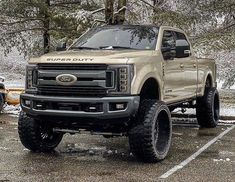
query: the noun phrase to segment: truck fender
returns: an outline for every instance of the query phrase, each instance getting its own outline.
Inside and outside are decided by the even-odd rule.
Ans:
[[[212,72],[210,71],[209,70],[207,74],[204,75],[206,75],[204,79],[203,85],[204,85],[202,89],[202,93],[204,94],[205,92],[205,87],[207,79],[210,78],[211,80],[211,86],[214,87],[215,86],[214,81],[212,76]]]
[[[160,79],[157,78],[155,73],[151,72],[153,73],[149,73],[146,75],[145,76],[141,81],[139,85],[138,92],[137,91],[138,95],[140,94],[143,87],[147,80],[152,79],[154,79],[156,82],[158,86],[159,100],[162,100],[161,87],[160,82],[161,84]]]

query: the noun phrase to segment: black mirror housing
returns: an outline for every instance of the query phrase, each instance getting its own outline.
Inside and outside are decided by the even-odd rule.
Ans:
[[[177,46],[176,49],[176,57],[178,58],[182,58],[189,57],[191,55],[191,51],[189,46]]]

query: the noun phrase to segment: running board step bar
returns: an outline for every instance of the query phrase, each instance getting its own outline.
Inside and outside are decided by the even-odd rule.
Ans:
[[[119,133],[103,132],[98,132],[83,130],[73,130],[67,129],[53,128],[53,132],[58,133],[63,133],[78,134],[85,134],[98,135],[113,136],[117,136],[121,137],[122,136],[126,136],[126,134],[124,133]]]

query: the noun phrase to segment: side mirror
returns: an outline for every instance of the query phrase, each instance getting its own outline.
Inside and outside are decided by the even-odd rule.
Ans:
[[[179,58],[185,58],[190,56],[191,54],[190,47],[189,43],[185,40],[177,40],[176,43],[176,57]]]
[[[58,44],[56,48],[56,51],[65,51],[67,46],[68,45],[64,42],[62,42]]]

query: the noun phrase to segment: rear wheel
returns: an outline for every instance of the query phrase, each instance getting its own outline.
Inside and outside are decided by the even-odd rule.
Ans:
[[[61,141],[63,137],[63,134],[59,133],[55,133],[53,132],[53,128],[38,120],[36,120],[28,116],[23,112],[20,113],[20,114],[18,126],[18,130],[20,139],[23,145],[28,149],[35,152],[49,152],[55,149]]]
[[[172,124],[171,119],[170,112],[167,106],[162,102],[154,100],[144,100],[141,104],[141,108],[140,108],[138,117],[139,123],[130,130],[129,134],[129,138],[130,148],[134,155],[139,159],[145,162],[149,162],[154,163],[163,160],[167,155],[170,147],[172,134]]]
[[[217,126],[218,124],[219,119],[220,115],[220,107],[219,94],[216,88],[207,88],[203,97],[197,99],[197,103],[196,112],[198,123],[201,127],[206,128],[213,128]]]

